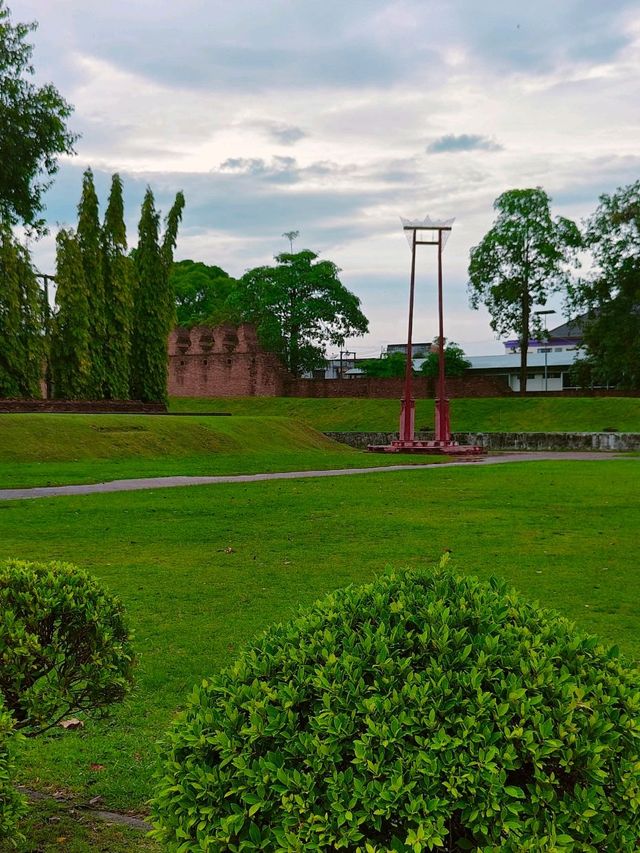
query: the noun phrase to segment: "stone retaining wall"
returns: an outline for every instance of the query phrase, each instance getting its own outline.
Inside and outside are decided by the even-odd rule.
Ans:
[[[589,432],[557,433],[542,433],[511,432],[513,433],[454,433],[452,438],[462,444],[478,445],[487,450],[521,451],[590,451],[594,450],[611,451],[633,451],[640,450],[640,433]],[[370,445],[388,444],[393,440],[398,438],[398,433],[376,432],[324,432],[327,437],[355,448],[363,449]],[[433,432],[416,432],[416,440],[433,440],[434,436]]]

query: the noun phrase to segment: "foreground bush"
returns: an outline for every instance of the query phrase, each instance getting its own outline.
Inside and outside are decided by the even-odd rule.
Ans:
[[[638,675],[619,660],[616,649],[606,650],[563,619],[526,602],[497,582],[486,584],[439,570],[432,574],[399,574],[329,595],[290,623],[272,628],[225,671],[196,690],[165,743],[162,768],[154,803],[156,837],[175,851],[389,851],[456,850],[509,851],[630,851],[638,849],[640,780]]]
[[[121,604],[84,571],[68,564],[56,563],[34,563],[10,560],[0,563],[0,838],[17,839],[16,823],[25,808],[24,800],[12,786],[13,768],[13,750],[18,737],[37,735],[53,727],[70,714],[100,710],[123,699],[130,687],[133,659],[128,630]]]
[[[0,693],[17,729],[30,737],[54,726],[67,715],[101,709],[123,699],[130,687],[133,662],[133,655],[122,605],[83,570],[64,563],[33,563],[11,560],[0,563]]]
[[[13,722],[9,714],[4,709],[0,698],[0,839],[19,837],[15,825],[26,809],[25,798],[13,788],[14,765],[14,751],[17,738],[13,730]]]

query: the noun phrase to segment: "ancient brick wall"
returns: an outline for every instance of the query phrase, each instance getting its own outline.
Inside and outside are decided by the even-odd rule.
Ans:
[[[168,391],[170,396],[186,397],[282,396],[285,372],[276,356],[265,352],[260,348],[254,328],[246,323],[237,327],[226,324],[213,328],[201,326],[190,329],[177,328],[172,332],[169,342],[169,366]]]
[[[323,379],[319,380],[305,379],[289,379],[284,382],[284,396],[297,397],[345,397],[384,398],[399,399],[403,395],[404,382],[403,378],[381,378],[365,377],[350,379]],[[511,395],[513,393],[504,380],[480,376],[447,378],[447,394],[452,397],[491,397]],[[433,379],[424,377],[415,377],[413,384],[415,398],[435,398],[436,384]]]

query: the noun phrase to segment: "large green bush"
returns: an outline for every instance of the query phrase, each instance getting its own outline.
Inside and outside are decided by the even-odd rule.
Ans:
[[[121,603],[82,569],[63,563],[34,563],[11,560],[0,563],[0,693],[17,729],[30,737],[55,725],[67,715],[104,708],[123,699],[131,684],[133,657],[128,628]]]
[[[331,594],[293,621],[272,628],[242,654],[235,664],[197,689],[167,739],[154,803],[155,835],[173,851],[411,851],[434,850],[515,851],[634,851],[640,837],[639,674],[623,663],[616,649],[607,650],[563,619],[526,602],[499,582],[484,583],[440,569],[432,573],[386,575],[371,584]]]
[[[13,730],[13,721],[2,705],[0,696],[0,839],[19,837],[16,828],[18,820],[26,809],[25,798],[13,787],[14,769],[14,753],[16,742],[18,737]]]
[[[24,799],[12,786],[15,744],[20,737],[40,734],[56,725],[65,717],[73,713],[101,710],[123,699],[130,687],[134,660],[128,628],[120,602],[104,590],[96,580],[79,568],[63,563],[38,563],[11,560],[0,562],[0,838],[17,839],[16,823],[25,808]]]

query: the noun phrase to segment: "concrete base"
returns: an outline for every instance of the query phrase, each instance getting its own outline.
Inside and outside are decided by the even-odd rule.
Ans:
[[[366,449],[370,452],[399,453],[414,453],[462,457],[479,456],[484,454],[482,448],[476,445],[461,445],[453,441],[425,440],[427,441],[415,440],[410,441],[398,439],[393,441],[388,445],[369,445]]]

